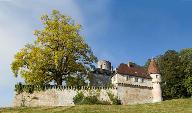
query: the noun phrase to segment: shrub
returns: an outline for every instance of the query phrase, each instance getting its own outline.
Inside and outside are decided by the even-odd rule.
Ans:
[[[33,93],[34,91],[34,86],[32,85],[27,85],[23,87],[23,91],[29,93]]]
[[[73,99],[75,104],[78,105],[84,105],[82,104],[92,105],[96,104],[109,105],[110,103],[111,102],[104,101],[100,101],[97,97],[96,95],[86,96],[86,98],[82,92],[78,93]]]
[[[101,103],[97,98],[97,96],[88,96],[84,98],[83,103],[84,104],[101,104]]]
[[[39,85],[41,84],[35,85],[23,85],[20,83],[19,83],[15,85],[15,90],[17,93],[18,94],[23,93],[21,92],[33,93],[35,91],[43,91],[47,88],[45,87],[52,87],[49,85]]]
[[[22,85],[23,84],[19,83],[15,85],[15,90],[17,93],[18,94],[22,93],[23,91]]]
[[[82,103],[84,99],[85,98],[83,93],[81,92],[77,94],[73,99],[74,103],[77,104],[82,104]]]
[[[112,102],[112,104],[116,105],[120,105],[121,103],[121,102],[118,98],[118,97],[113,94],[109,92],[107,93],[109,97]]]
[[[34,85],[34,91],[44,91],[46,86],[46,85]],[[47,86],[48,86],[49,85],[47,85]]]

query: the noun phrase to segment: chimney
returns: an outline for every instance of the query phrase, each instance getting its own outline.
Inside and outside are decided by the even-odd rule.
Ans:
[[[134,67],[133,63],[132,62],[128,62],[127,66],[128,64],[128,67]]]

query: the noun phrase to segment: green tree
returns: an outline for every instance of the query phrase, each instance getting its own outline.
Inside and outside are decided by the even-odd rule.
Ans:
[[[85,86],[88,84],[84,81],[89,77],[85,78],[86,77],[79,75],[75,75],[77,76],[68,76],[66,79],[66,85],[69,86]]]
[[[89,71],[92,65],[97,59],[93,54],[93,53],[89,46],[85,42],[82,36],[80,35],[81,25],[75,23],[70,17],[60,14],[60,12],[54,9],[50,15],[43,15],[41,18],[44,28],[45,29],[40,30],[36,30],[34,34],[37,38],[34,43],[25,45],[25,47],[23,48],[15,55],[14,60],[11,65],[11,69],[16,77],[19,75],[24,78],[25,82],[29,84],[43,84],[48,83],[53,80],[56,81],[57,85],[62,85],[62,80],[70,80],[66,78],[71,75],[77,74],[82,76],[86,75]]]
[[[192,48],[188,48],[186,49],[182,49],[179,54],[180,54],[181,62],[182,62],[181,66],[183,70],[183,75],[185,75],[184,81],[183,82],[185,86],[187,89],[188,95],[192,95]]]
[[[185,77],[184,73],[183,75],[183,70],[181,66],[182,63],[180,59],[179,53],[173,50],[168,50],[165,54],[161,55],[157,58],[158,62],[159,69],[162,76],[162,87],[163,97],[164,99],[168,99],[177,98],[186,97],[186,88],[184,86],[183,81]]]

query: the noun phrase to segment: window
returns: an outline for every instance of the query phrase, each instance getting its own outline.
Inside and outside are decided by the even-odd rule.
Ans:
[[[127,82],[129,79],[130,81],[130,76],[128,74],[126,77]]]
[[[141,80],[142,84],[144,82],[144,78],[142,78]]]
[[[156,78],[158,78],[158,75],[156,75]]]
[[[138,78],[135,78],[135,82],[138,82]]]

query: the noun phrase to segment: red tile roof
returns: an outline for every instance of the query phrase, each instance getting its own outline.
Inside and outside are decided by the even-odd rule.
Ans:
[[[117,69],[117,73],[125,75],[130,75],[146,78],[151,78],[146,69],[141,67],[135,66],[128,66],[127,64],[123,64],[123,63],[119,65]]]
[[[150,63],[148,67],[148,73],[151,74],[155,74],[159,73],[158,67],[154,59],[151,59]]]

